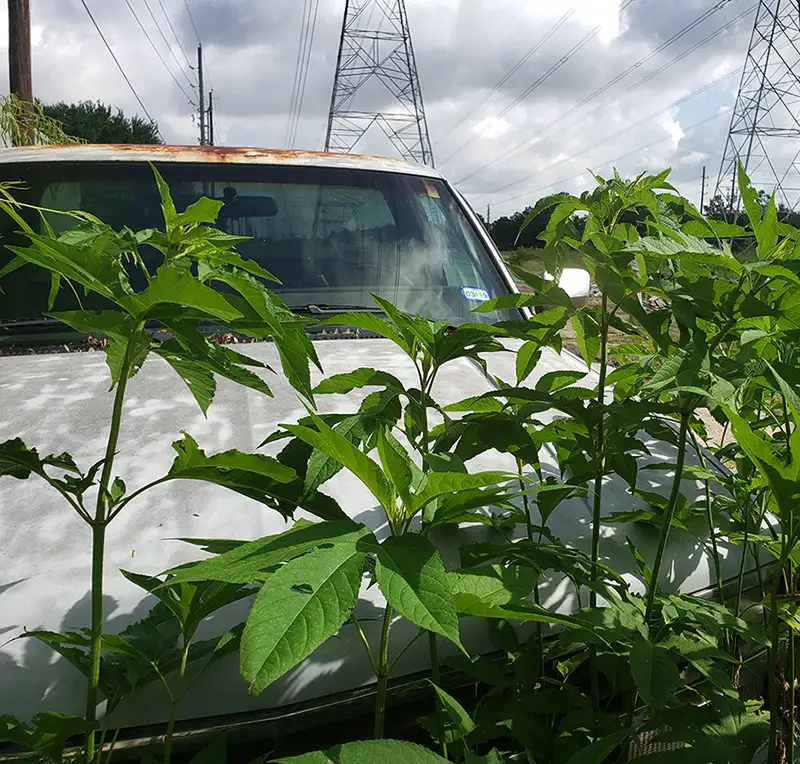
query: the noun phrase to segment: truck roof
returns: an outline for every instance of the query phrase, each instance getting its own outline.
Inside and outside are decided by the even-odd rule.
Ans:
[[[206,146],[81,144],[75,145],[40,146],[0,149],[0,165],[6,164],[52,162],[144,162],[163,163],[167,162],[196,163],[286,165],[372,170],[438,178],[442,175],[432,168],[390,158],[294,150],[248,147]]]

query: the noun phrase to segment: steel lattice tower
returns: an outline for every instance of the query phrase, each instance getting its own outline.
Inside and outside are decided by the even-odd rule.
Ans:
[[[776,192],[776,200],[792,209],[797,209],[800,192],[800,0],[760,0],[759,4],[717,183],[716,194],[724,199],[731,213],[739,208],[736,180],[737,162],[741,162],[750,176],[755,188],[769,193]]]
[[[370,128],[377,124],[404,159],[433,167],[433,156],[404,0],[346,0],[325,148],[326,151],[351,153]],[[356,110],[357,95],[372,81],[380,83],[391,97],[393,103],[389,109],[378,112]]]

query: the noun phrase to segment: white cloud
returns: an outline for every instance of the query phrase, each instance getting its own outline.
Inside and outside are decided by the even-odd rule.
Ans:
[[[487,117],[472,127],[472,132],[489,140],[500,137],[508,133],[510,129],[509,123],[505,120],[492,117]]]
[[[673,118],[667,118],[660,121],[660,123],[662,128],[667,132],[671,139],[674,148],[676,148],[680,142],[685,136],[685,134],[679,122]]]
[[[693,0],[637,0],[620,13],[621,0],[409,0],[407,5],[434,151],[442,171],[481,207],[490,202],[496,215],[525,207],[547,190],[581,190],[592,183],[586,168],[607,174],[614,165],[629,176],[644,168],[677,167],[672,180],[693,190],[701,161],[716,178],[738,80],[734,76],[697,96],[695,91],[743,63],[753,18],[746,17],[708,44],[678,60],[691,47],[742,12],[741,3],[731,3],[661,53],[654,50],[709,8],[710,3]],[[218,98],[217,135],[227,145],[284,146],[303,4],[295,0],[187,0],[204,42],[208,78]],[[142,113],[78,0],[39,0],[32,4],[34,31],[34,89],[44,101],[99,99],[131,113]],[[124,3],[86,0],[137,91],[169,142],[190,142],[197,135],[190,106],[145,39]],[[321,0],[297,146],[319,149],[326,124],[344,0]],[[178,80],[189,90],[183,72],[194,79],[164,18],[152,3],[169,48],[139,0],[130,0]],[[185,51],[193,59],[196,40],[183,0],[162,0]],[[598,24],[602,31],[551,73],[547,73]],[[0,27],[0,79],[7,81],[5,35]],[[384,151],[382,143],[369,134],[357,150]],[[534,47],[532,54],[502,86],[492,89]],[[565,24],[552,31],[572,2],[577,9]],[[647,61],[611,85],[607,85],[643,58]],[[516,98],[530,88],[530,94],[512,107]]]

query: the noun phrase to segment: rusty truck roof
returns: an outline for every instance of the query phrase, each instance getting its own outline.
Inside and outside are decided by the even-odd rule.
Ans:
[[[364,169],[440,178],[441,174],[431,168],[390,158],[320,152],[250,147],[152,145],[126,145],[83,144],[79,145],[40,146],[0,149],[0,164],[52,162],[151,162],[155,163],[172,162],[195,163],[284,165]]]

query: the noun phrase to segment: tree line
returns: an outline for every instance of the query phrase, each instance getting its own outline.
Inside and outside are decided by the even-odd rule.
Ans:
[[[534,210],[534,206],[528,206],[512,214],[487,221],[485,217],[479,214],[478,216],[486,227],[497,248],[502,252],[513,252],[521,250],[543,248],[545,244],[538,238],[547,228],[555,206],[538,213],[524,229],[519,233],[523,223]],[[703,207],[703,215],[712,220],[731,223],[743,227],[747,226],[747,216],[743,209],[732,211],[728,200],[721,196],[715,196]],[[779,221],[800,228],[800,214],[790,208],[784,203],[778,203],[777,208]],[[759,205],[766,209],[771,195],[763,189],[758,194]],[[741,242],[739,247],[733,246],[734,252],[741,251],[745,242]]]

